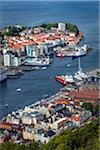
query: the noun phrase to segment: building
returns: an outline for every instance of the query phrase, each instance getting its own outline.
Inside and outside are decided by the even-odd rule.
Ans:
[[[30,57],[36,57],[36,45],[28,45],[28,47],[26,51],[27,55]]]
[[[43,143],[48,143],[49,141],[50,139],[51,141],[52,137],[53,139],[56,134],[54,131],[50,130],[47,131],[42,129],[34,129],[31,127],[26,127],[24,131],[23,129],[23,137],[25,140],[29,140],[34,141],[32,140],[37,141],[39,141]]]
[[[42,113],[37,112],[34,112],[30,113],[26,115],[25,114],[22,118],[22,123],[25,124],[29,124],[27,125],[35,124],[33,125],[38,124],[36,123],[40,120],[43,120],[44,119],[44,115],[40,114]]]
[[[21,59],[17,54],[16,52],[13,56],[12,54],[12,62],[11,66],[15,66],[16,67],[21,65]]]
[[[73,123],[76,127],[80,126],[81,124],[92,116],[92,112],[88,111],[84,110],[86,111],[82,111],[78,114],[73,114],[71,117],[71,119]]]
[[[66,29],[66,24],[64,23],[58,23],[58,30],[61,31],[65,31]]]
[[[53,122],[54,123],[49,124],[50,128],[52,129],[56,129],[56,130],[62,127],[65,127],[67,122],[67,118],[62,118],[58,120]]]
[[[4,56],[4,66],[11,66],[11,64],[12,52],[8,51],[10,52],[5,53]]]
[[[33,128],[29,127],[26,127],[25,130],[24,129],[22,135],[23,133],[23,137],[25,140],[29,140],[33,141],[34,139],[34,132]]]
[[[36,132],[38,133],[35,133],[34,138],[35,141],[39,141],[45,144],[46,143],[47,143],[52,139],[53,139],[56,134],[54,131],[50,130],[47,131],[42,129],[40,129]]]
[[[11,51],[8,51],[8,52],[4,54],[4,66],[17,66],[21,65],[21,58],[17,55],[18,54]]]
[[[79,100],[81,102],[89,102],[96,103],[97,102],[98,103],[100,99],[99,92],[100,91],[96,89],[92,89],[84,88],[86,89],[77,90],[79,91],[74,90],[69,93],[68,95],[71,99],[75,100]]]
[[[79,114],[74,114],[76,115],[73,114],[71,118],[72,121],[75,127],[76,125],[76,127],[80,126],[81,122],[81,118]]]

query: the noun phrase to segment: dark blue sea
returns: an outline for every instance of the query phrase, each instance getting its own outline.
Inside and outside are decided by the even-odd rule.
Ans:
[[[88,71],[99,67],[99,6],[98,2],[88,1],[64,2],[52,2],[48,1],[42,2],[29,1],[25,2],[24,1],[18,2],[9,2],[5,1],[7,2],[0,2],[0,28],[11,25],[16,24],[21,24],[27,26],[40,25],[38,24],[52,22],[66,21],[74,24],[78,26],[80,30],[84,32],[85,36],[81,44],[89,44],[93,49],[93,51],[86,56],[81,58],[81,63],[83,70],[84,71]],[[14,110],[17,110],[18,108],[22,108],[26,105],[28,105],[37,101],[44,97],[46,95],[51,95],[55,93],[63,86],[59,84],[59,83],[55,81],[55,75],[58,75],[65,74],[68,72],[74,73],[77,69],[77,59],[73,60],[70,58],[58,59],[60,58],[54,58],[54,61],[52,65],[45,70],[39,70],[30,72],[26,72],[21,78],[12,80],[7,80],[7,82],[1,83],[0,84],[0,118],[1,118],[7,114]],[[16,92],[16,88],[20,88],[19,87],[23,90],[20,93]],[[71,66],[68,69],[67,64],[71,62]],[[8,104],[8,107],[5,107],[5,104]]]

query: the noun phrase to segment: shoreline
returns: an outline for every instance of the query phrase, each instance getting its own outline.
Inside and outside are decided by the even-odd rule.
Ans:
[[[20,140],[14,140],[13,138],[12,142],[22,144],[28,144],[28,142],[32,143],[33,140],[37,142],[40,141],[44,144],[47,143],[56,136],[66,130],[66,129],[73,128],[73,129],[80,128],[86,125],[92,118],[97,118],[93,116],[91,111],[84,109],[83,109],[82,105],[87,102],[90,102],[97,105],[99,101],[98,96],[99,89],[98,84],[100,80],[100,69],[92,71],[92,76],[95,77],[95,80],[91,78],[91,83],[90,85],[90,80],[84,81],[77,87],[77,89],[72,86],[65,86],[53,95],[52,96],[46,95],[46,97],[38,101],[31,104],[18,109],[16,111],[14,110],[1,119],[0,120],[0,127],[3,131],[7,130],[10,136],[10,132],[16,135],[16,132],[20,132],[19,133],[22,138],[18,139]],[[74,98],[73,96],[74,92],[83,95],[83,99],[79,98]],[[48,133],[51,132],[54,134],[50,137],[48,136],[46,137],[45,138],[44,133]],[[81,117],[81,119],[77,120],[73,117]],[[98,71],[98,78],[94,76]],[[9,107],[6,103],[5,107]],[[71,111],[70,107],[74,107]],[[91,93],[94,96],[92,97],[91,98]],[[90,96],[90,97],[89,99],[88,96]],[[85,95],[85,100],[84,98]]]
[[[53,98],[57,99],[56,98],[59,94],[60,92],[67,88],[67,86],[65,86],[61,88],[60,87],[59,91],[54,94],[49,96],[50,95],[46,95],[47,97],[48,98],[43,98],[31,104],[24,106],[22,106],[24,107],[17,110],[12,110],[11,113],[14,111],[17,112],[24,109],[26,107],[36,106],[36,105],[41,103],[42,102],[51,102],[55,99]],[[88,77],[89,78],[94,77],[100,79],[100,69],[98,68],[99,69],[90,70],[92,71],[85,72]],[[1,120],[6,117],[6,116],[0,119]],[[83,83],[82,81],[81,85],[82,87],[82,83]],[[97,74],[98,72],[98,76]],[[9,107],[8,105],[7,107]],[[45,96],[45,95],[44,94],[44,96]],[[62,95],[61,94],[61,96],[62,96]],[[59,98],[60,98],[60,97],[59,96]]]

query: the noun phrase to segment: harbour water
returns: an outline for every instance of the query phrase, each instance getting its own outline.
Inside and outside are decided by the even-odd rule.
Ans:
[[[85,37],[81,43],[80,44],[80,45],[85,44],[89,44],[93,49],[93,51],[86,56],[82,57],[81,61],[82,67],[84,71],[88,71],[93,69],[98,68],[99,56],[99,25],[98,21],[99,15],[98,10],[99,12],[99,7],[98,2],[78,2],[80,1],[74,2],[31,2],[33,1],[27,2],[9,2],[5,1],[7,2],[0,2],[0,28],[2,28],[8,25],[17,24],[22,24],[28,26],[30,26],[40,24],[46,22],[54,22],[65,21],[70,22],[77,25],[81,31],[83,31],[85,35]],[[44,95],[51,95],[55,93],[62,87],[55,79],[55,75],[58,75],[65,74],[68,72],[74,73],[77,69],[77,59],[72,60],[71,58],[63,58],[63,59],[54,57],[54,61],[53,64],[45,70],[39,70],[35,71],[27,72],[22,76],[18,79],[8,79],[7,82],[0,83],[0,118],[1,118],[12,111],[30,104],[35,102],[46,96]],[[17,88],[21,88],[21,91],[19,92],[16,91]],[[67,68],[67,66],[70,62],[71,66]],[[4,107],[7,105],[9,107]]]

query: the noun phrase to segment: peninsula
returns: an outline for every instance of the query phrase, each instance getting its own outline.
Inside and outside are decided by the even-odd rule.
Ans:
[[[10,78],[16,78],[23,74],[24,72],[22,71],[28,71],[37,69],[42,67],[46,67],[50,65],[53,61],[53,57],[54,53],[57,57],[68,56],[72,57],[74,56],[76,57],[86,55],[88,51],[88,49],[86,45],[82,50],[79,46],[78,48],[77,45],[80,42],[84,35],[75,25],[67,23],[62,22],[60,23],[55,23],[43,24],[38,26],[30,27],[26,27],[19,25],[10,26],[3,29],[1,29],[0,36],[0,64],[6,68],[7,72],[7,77]]]

